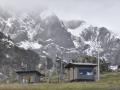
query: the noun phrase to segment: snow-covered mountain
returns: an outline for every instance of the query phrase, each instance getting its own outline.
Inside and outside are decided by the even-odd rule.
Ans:
[[[33,14],[25,13],[18,16],[16,15],[7,14],[7,15],[4,19],[2,14],[1,16],[0,14],[0,31],[2,32],[13,40],[13,43],[19,47],[24,49],[27,50],[32,50],[38,54],[41,58],[45,56],[46,56],[52,59],[53,66],[55,64],[56,60],[56,55],[57,55],[63,58],[64,60],[69,61],[75,59],[79,56],[84,55],[97,56],[98,50],[101,58],[103,58],[108,61],[112,62],[113,64],[116,63],[118,64],[120,62],[119,58],[120,59],[119,53],[120,53],[119,49],[120,47],[120,40],[119,36],[115,35],[115,34],[104,27],[97,27],[87,24],[85,21],[81,20],[73,20],[67,21],[61,20],[52,12],[48,10],[45,10],[38,14]]]
[[[114,33],[108,30],[107,28],[103,27],[95,27],[91,25],[89,25],[84,22],[83,23],[74,29],[68,28],[68,32],[70,32],[71,33],[73,37],[73,41],[76,48],[82,49],[82,53],[90,56],[97,56],[98,53],[100,53],[100,57],[108,61],[109,61],[114,64],[119,64],[120,62],[120,55],[119,57],[120,49],[120,37]]]
[[[13,41],[18,47],[23,48],[27,50],[29,50],[27,49],[33,50],[39,54],[41,56],[43,56],[47,54],[50,58],[52,58],[55,63],[56,58],[56,54],[60,54],[61,55],[63,48],[65,49],[74,48],[74,44],[71,38],[71,34],[67,31],[65,26],[61,20],[59,20],[59,19],[55,14],[50,11],[46,10],[47,11],[44,11],[35,17],[37,17],[37,19],[35,18],[31,15],[27,13],[25,13],[19,16],[14,16],[8,17],[8,19],[7,20],[1,17],[0,24],[0,31],[4,33],[5,35],[10,36]]]

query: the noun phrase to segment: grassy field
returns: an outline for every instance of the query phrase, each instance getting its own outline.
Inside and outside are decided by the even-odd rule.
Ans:
[[[74,83],[76,82],[72,83],[60,83],[58,84],[59,83],[54,84],[56,83],[52,84],[43,83],[37,84],[28,84],[24,85],[16,84],[1,84],[0,86],[0,90],[120,90],[120,73],[108,73],[106,74],[102,74],[101,76],[101,80],[96,82],[78,82]]]

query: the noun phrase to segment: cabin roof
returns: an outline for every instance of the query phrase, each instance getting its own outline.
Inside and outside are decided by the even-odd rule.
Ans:
[[[65,67],[65,68],[78,67],[84,66],[85,68],[85,66],[88,67],[96,67],[97,65],[98,64],[90,63],[68,63]]]
[[[34,73],[40,76],[45,76],[45,75],[40,73],[39,71],[33,70],[19,70],[15,72],[18,74],[29,74]]]

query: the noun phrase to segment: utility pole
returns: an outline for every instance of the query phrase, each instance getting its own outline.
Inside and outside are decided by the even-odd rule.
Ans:
[[[60,64],[61,69],[60,72],[61,70],[60,78],[62,82],[63,78],[63,60],[62,62],[63,58],[63,52],[62,55],[60,62],[61,66]]]
[[[62,58],[57,56],[56,59],[56,61],[59,65],[59,67],[58,70],[59,68],[58,73],[58,82],[63,80],[63,63]]]
[[[45,80],[46,80],[48,84],[49,82],[49,76],[48,74],[47,76],[48,72],[48,66],[47,68],[48,64],[47,61],[47,57],[45,57],[45,78],[46,76]],[[48,76],[48,78],[46,77]]]
[[[56,57],[57,66],[58,78],[58,84],[60,80],[60,78],[61,66],[61,62],[59,57],[58,56],[57,54]]]
[[[99,82],[100,78],[100,44],[97,40],[96,43],[97,47],[95,47],[97,52],[97,79]]]
[[[100,64],[99,51],[99,47],[98,49],[98,59],[97,63],[98,65],[97,72],[98,74],[97,79],[99,82],[100,78]]]

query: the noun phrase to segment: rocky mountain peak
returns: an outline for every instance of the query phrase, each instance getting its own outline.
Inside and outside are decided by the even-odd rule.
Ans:
[[[34,15],[28,13],[19,15],[19,17],[9,17],[7,20],[2,17],[0,19],[0,31],[4,33],[5,34],[9,35],[14,42],[18,47],[23,48],[26,50],[32,50],[36,52],[40,55],[43,55],[43,51],[47,53],[47,55],[55,61],[55,57],[57,53],[63,53],[65,54],[64,59],[69,60],[77,57],[78,56],[84,55],[97,56],[98,48],[100,48],[100,57],[113,63],[119,62],[119,56],[120,40],[119,36],[116,35],[104,27],[99,27],[92,25],[87,24],[85,21],[81,20],[71,20],[69,21],[61,20],[52,12],[48,10],[44,10],[46,11],[42,11],[38,14],[34,14]],[[64,48],[64,50],[60,49],[63,48]],[[117,61],[116,59],[117,57]]]

